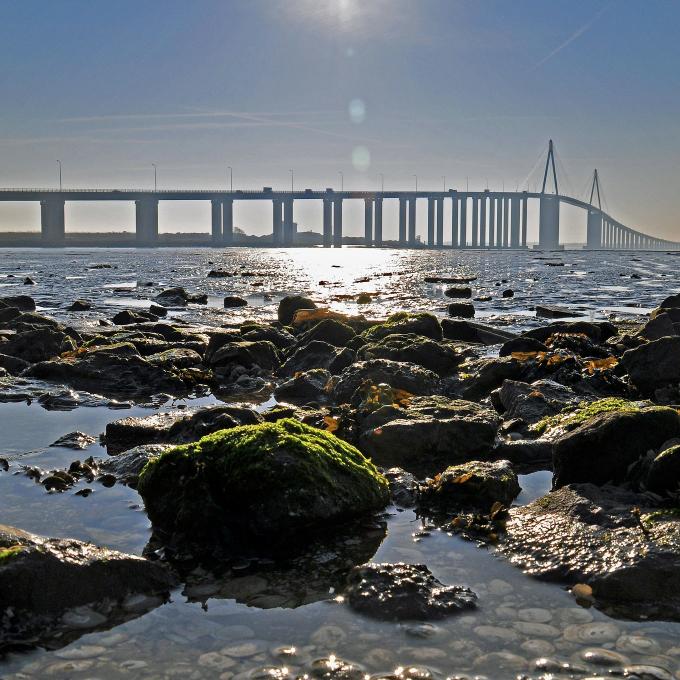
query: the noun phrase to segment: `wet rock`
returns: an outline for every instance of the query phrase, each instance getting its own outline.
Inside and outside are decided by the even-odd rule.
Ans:
[[[213,269],[208,272],[207,277],[210,278],[229,278],[235,275],[234,273],[220,269]]]
[[[147,359],[151,364],[168,369],[179,369],[192,367],[196,367],[202,363],[201,355],[193,349],[183,348],[174,348],[149,355]]]
[[[575,394],[572,389],[551,380],[540,380],[529,383],[511,380],[505,380],[500,388],[492,393],[491,397],[494,407],[502,414],[506,420],[518,418],[529,424],[534,424],[546,417],[560,413],[565,407],[578,404],[582,401],[582,397]]]
[[[15,307],[4,307],[0,306],[0,324],[10,321],[20,316],[21,314],[20,310]]]
[[[348,584],[345,595],[351,608],[365,615],[375,618],[394,621],[405,620],[427,620],[440,619],[459,612],[476,608],[477,595],[469,589],[462,586],[447,586],[438,581],[425,565],[399,563],[395,564],[384,564],[371,563],[353,568],[347,580]]]
[[[108,454],[115,454],[143,444],[162,443],[171,443],[178,444],[195,441],[210,433],[247,424],[258,424],[262,418],[253,410],[246,407],[222,405],[202,408],[193,412],[175,411],[159,413],[144,417],[128,417],[108,423],[106,427],[105,438]]]
[[[539,464],[549,469],[552,463],[553,448],[552,443],[543,439],[518,439],[520,440],[502,441],[497,443],[494,451],[496,455],[502,458],[510,460],[513,464],[534,466]]]
[[[436,511],[447,511],[452,509],[473,507],[487,513],[494,503],[498,502],[508,507],[521,491],[517,477],[508,460],[492,461],[472,461],[455,466],[451,466],[421,486],[419,493],[419,503]]]
[[[657,449],[666,441],[680,435],[680,416],[675,409],[663,407],[649,407],[637,410],[606,412],[593,416],[562,437],[558,438],[554,445],[554,469],[553,488],[576,482],[590,482],[601,485],[609,482],[620,483],[626,479],[630,466],[638,461],[651,449]]]
[[[473,304],[469,303],[450,303],[447,308],[447,312],[450,317],[473,318],[475,315],[475,309]]]
[[[317,368],[328,370],[333,375],[337,375],[354,362],[356,358],[355,352],[347,348],[339,348],[326,342],[315,340],[295,350],[283,364],[279,371],[280,375],[290,377],[298,373]]]
[[[470,283],[478,279],[476,275],[471,275],[469,276],[456,276],[452,277],[432,276],[425,277],[424,281],[427,283],[436,283],[459,284]]]
[[[194,294],[188,293],[183,287],[174,287],[163,291],[156,296],[155,300],[162,305],[166,307],[183,307],[190,303],[201,304],[207,304],[207,294]]]
[[[76,350],[76,343],[72,337],[61,329],[45,327],[32,330],[27,330],[12,336],[4,342],[0,342],[0,352],[31,363],[48,360],[65,352]]]
[[[535,305],[536,317],[553,318],[563,318],[583,316],[585,314],[567,308],[554,305]]]
[[[368,341],[376,341],[389,335],[396,334],[402,335],[407,334],[411,334],[418,335],[430,338],[434,340],[443,340],[442,328],[438,320],[434,315],[427,313],[398,312],[389,316],[385,322],[371,327],[364,331],[361,335]]]
[[[367,361],[358,362],[345,369],[340,375],[332,391],[333,399],[338,403],[361,402],[361,397],[358,393],[359,388],[367,382],[376,385],[384,383],[393,388],[403,390],[412,394],[420,395],[433,394],[439,390],[439,378],[435,373],[417,365],[403,362],[397,362],[384,359],[376,359]]]
[[[388,481],[392,500],[396,505],[407,508],[414,506],[416,502],[419,484],[417,478],[412,474],[398,467],[393,467],[383,471],[383,474]]]
[[[18,375],[31,364],[28,362],[19,358],[0,353],[0,367],[6,370],[9,374]],[[1,343],[0,348],[2,348]]]
[[[25,285],[35,285],[35,281],[30,277],[25,277],[23,283]]]
[[[36,305],[34,300],[32,297],[25,295],[20,295],[16,296],[10,296],[0,297],[0,308],[5,307],[12,307],[18,309],[23,312],[32,312],[36,310]]]
[[[366,360],[385,359],[398,362],[406,362],[419,365],[440,375],[449,375],[454,372],[461,361],[460,357],[452,346],[441,342],[436,342],[428,338],[412,334],[393,334],[379,340],[367,343],[360,348],[357,355],[360,360]]]
[[[165,307],[158,305],[152,303],[149,308],[149,312],[157,317],[165,317],[167,314],[167,310]]]
[[[224,299],[224,308],[235,308],[247,306],[248,302],[244,298],[237,296],[226,296]]]
[[[71,305],[67,307],[67,311],[76,311],[74,312],[83,311],[87,311],[92,309],[92,304],[88,301],[79,299],[74,301]]]
[[[680,381],[680,337],[663,337],[625,352],[621,358],[621,362],[628,374],[631,383],[643,394],[651,394],[657,389],[669,385],[677,386]]]
[[[359,448],[379,465],[397,466],[409,471],[421,471],[436,472],[451,463],[490,456],[500,419],[493,410],[472,402],[437,396],[411,398],[405,408],[383,406],[361,419],[357,426],[359,430]]]
[[[332,319],[324,319],[312,327],[307,331],[298,336],[297,344],[300,346],[306,345],[313,341],[322,341],[338,347],[343,347],[355,337],[355,331],[348,325],[338,320]]]
[[[609,338],[617,334],[617,327],[613,324],[609,322],[601,322],[579,321],[570,322],[564,321],[557,321],[548,325],[530,330],[522,334],[522,337],[529,337],[544,342],[552,335],[556,333],[583,334],[596,343],[604,342]]]
[[[265,552],[291,548],[315,531],[328,531],[329,526],[382,509],[389,500],[388,482],[357,449],[330,434],[288,418],[273,423],[240,427],[215,433],[191,444],[171,449],[149,463],[139,478],[138,487],[155,530],[181,544],[196,544],[204,550],[216,542],[234,551],[252,545]]]
[[[523,507],[511,508],[499,549],[517,566],[539,578],[571,584],[582,583],[592,587],[596,606],[616,615],[637,619],[669,618],[680,621],[680,522],[678,516],[649,508],[649,498],[610,486],[599,487],[589,484],[574,484],[559,489]],[[619,636],[614,630],[605,641],[614,640]],[[582,641],[598,642],[590,635]]]
[[[680,485],[680,445],[674,445],[662,451],[658,455],[653,456],[645,475],[644,482],[644,486],[651,491],[660,494],[676,493]]]
[[[471,375],[462,385],[462,396],[466,399],[476,401],[485,398],[494,390],[502,385],[505,380],[521,380],[525,378],[528,372],[528,368],[512,356],[508,357],[484,359],[471,365],[469,369],[474,371]]]
[[[502,295],[503,298],[510,298],[514,297],[515,293],[512,289],[505,289],[507,290],[503,290]]]
[[[111,475],[120,483],[136,488],[139,476],[141,472],[150,459],[159,455],[173,446],[172,444],[144,444],[130,449],[118,454],[99,461],[99,469],[103,472]]]
[[[135,311],[129,310],[122,310],[113,316],[112,322],[117,325],[128,325],[142,323],[149,321],[158,321],[158,316],[149,312],[139,310]]]
[[[444,293],[445,296],[451,298],[470,298],[472,295],[472,291],[470,287],[459,287],[452,287],[445,290]]]
[[[448,319],[443,319],[441,323],[444,339],[473,342],[489,345],[500,344],[517,336],[513,333],[476,322]]]
[[[295,403],[324,402],[328,395],[326,388],[331,378],[331,373],[325,369],[310,369],[312,370],[302,372],[277,386],[274,391],[274,397],[279,401]]]
[[[521,353],[530,352],[547,352],[548,348],[545,344],[533,338],[523,336],[514,338],[504,343],[499,350],[499,356],[502,357],[509,356],[517,352]]]
[[[316,309],[317,305],[309,298],[299,295],[285,296],[279,303],[277,315],[278,321],[285,326],[291,326],[296,312],[303,309]]]
[[[223,367],[227,369],[236,366],[250,368],[257,366],[265,370],[274,370],[280,366],[280,356],[275,346],[270,341],[232,341],[224,344],[210,354],[210,347],[206,354],[206,359],[208,364],[213,367]]]
[[[85,433],[77,431],[74,431],[59,438],[49,446],[54,447],[61,447],[79,450],[85,449],[96,441],[94,437]]]
[[[680,308],[680,293],[674,294],[667,297],[663,300],[659,306],[659,308],[664,309],[676,308]]]
[[[673,321],[668,313],[661,313],[646,322],[642,329],[639,331],[638,335],[643,338],[650,341],[657,340],[663,337],[679,335],[677,334]]]

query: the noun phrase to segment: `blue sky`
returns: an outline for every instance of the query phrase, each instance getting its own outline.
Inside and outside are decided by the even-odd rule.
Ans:
[[[57,179],[56,158],[63,161],[65,186],[151,187],[155,162],[161,187],[224,187],[228,164],[233,167],[235,188],[287,187],[294,167],[296,188],[339,186],[341,170],[346,188],[374,188],[382,172],[387,188],[413,187],[415,172],[421,188],[460,187],[499,188],[538,182],[541,168],[535,165],[552,136],[563,168],[562,191],[582,196],[594,167],[601,173],[608,209],[620,220],[662,236],[680,238],[677,198],[680,177],[680,3],[675,0],[476,0],[0,0],[0,186],[53,186]],[[67,230],[132,228],[133,210],[128,205],[70,206]],[[161,230],[208,231],[209,215],[207,206],[172,204],[161,208]],[[38,213],[34,206],[0,205],[0,229],[37,228]],[[236,223],[257,234],[270,230],[270,206],[237,207]],[[302,227],[319,228],[320,208],[303,206],[295,214]],[[347,209],[350,231],[361,233],[361,205]]]

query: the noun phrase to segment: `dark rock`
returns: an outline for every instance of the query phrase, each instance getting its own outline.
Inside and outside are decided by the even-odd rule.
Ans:
[[[100,471],[112,475],[117,482],[136,488],[139,476],[141,472],[151,458],[156,457],[174,446],[171,444],[145,444],[130,449],[118,454],[99,461],[99,467]]]
[[[504,343],[500,348],[499,355],[501,357],[509,356],[516,352],[524,353],[527,352],[547,352],[548,348],[545,344],[531,337],[521,336],[512,339]]]
[[[347,580],[348,585],[345,594],[350,607],[363,614],[374,618],[393,621],[410,620],[428,620],[439,619],[476,607],[477,595],[468,588],[461,586],[447,586],[438,581],[425,565],[397,563],[393,564],[369,563],[352,569]]]
[[[240,331],[244,340],[253,341],[265,340],[270,342],[275,345],[278,349],[282,350],[292,346],[296,343],[296,337],[284,329],[268,325],[263,325],[252,322],[241,325]]]
[[[542,439],[518,439],[520,440],[502,441],[498,442],[494,450],[495,455],[503,459],[506,459],[515,465],[524,465],[532,467],[539,465],[545,468],[550,468],[552,464],[553,448],[552,442]]]
[[[333,375],[338,374],[353,363],[356,358],[355,352],[347,348],[339,348],[323,341],[313,341],[308,344],[297,349],[282,365],[279,372],[283,376],[293,377],[298,372],[306,371],[316,368],[326,369]]]
[[[300,295],[286,296],[279,302],[277,317],[280,324],[289,327],[292,323],[296,312],[303,309],[316,309],[317,305],[310,299]]]
[[[670,315],[666,313],[662,313],[647,321],[643,327],[639,332],[638,335],[650,341],[658,340],[663,337],[673,336],[678,335]]]
[[[449,375],[453,373],[461,362],[461,358],[450,345],[434,341],[425,337],[411,334],[399,335],[395,334],[387,336],[381,340],[369,342],[361,347],[357,354],[359,360],[389,359],[393,361],[417,364],[435,372],[440,375]]]
[[[659,308],[664,309],[676,308],[680,308],[680,293],[669,296],[663,300],[659,306]]]
[[[677,493],[680,486],[680,445],[677,444],[662,451],[652,459],[646,474],[644,481],[644,486],[651,491],[661,494],[670,493]]]
[[[427,313],[398,312],[389,316],[387,320],[383,323],[372,326],[363,332],[362,335],[367,341],[374,341],[379,340],[391,334],[400,334],[398,335],[411,334],[419,335],[436,340],[443,340],[442,329],[438,319],[434,315]]]
[[[515,293],[512,289],[507,289],[502,292],[502,297],[505,298],[510,298],[514,297]]]
[[[30,363],[21,359],[4,354],[0,354],[0,368],[4,369],[9,373],[13,375],[18,375],[30,365]],[[0,348],[2,348],[1,343]]]
[[[654,390],[670,384],[676,386],[680,381],[680,336],[661,338],[627,351],[621,356],[621,362],[627,371],[631,383],[643,394],[652,394]]]
[[[20,316],[21,314],[20,310],[15,307],[4,307],[0,306],[0,324],[10,321]]]
[[[68,312],[69,311],[87,311],[92,309],[92,305],[89,301],[78,299],[73,302],[70,306],[66,308]]]
[[[612,356],[609,350],[595,343],[585,335],[578,333],[566,333],[558,332],[550,336],[545,343],[551,351],[560,350],[565,350],[570,353],[580,357],[589,358],[606,358]]]
[[[447,310],[448,315],[452,317],[471,318],[475,317],[475,309],[473,304],[469,303],[452,303],[448,305]]]
[[[344,347],[351,340],[355,337],[355,331],[348,325],[334,319],[324,319],[299,336],[297,342],[299,346],[303,346],[313,341],[317,340],[325,342],[338,347]]]
[[[666,308],[658,308],[652,311],[650,315],[650,319],[655,319],[658,315],[667,314],[674,324],[680,322],[680,308],[676,307],[670,307]]]
[[[177,369],[193,367],[201,364],[202,359],[199,353],[192,349],[184,348],[173,348],[149,355],[147,359],[151,364],[168,369]]]
[[[529,337],[544,342],[552,335],[556,333],[584,334],[594,342],[603,342],[609,338],[617,334],[618,330],[616,326],[609,322],[601,322],[579,321],[572,322],[562,321],[557,321],[545,326],[533,329],[523,333],[521,337]]]
[[[76,350],[76,344],[72,337],[62,330],[46,327],[19,332],[4,342],[0,342],[0,352],[7,355],[32,363],[47,360],[66,352]]]
[[[9,469],[9,463],[7,459],[5,458],[0,458],[0,471],[8,471]]]
[[[338,403],[361,402],[361,397],[357,393],[360,387],[367,382],[376,385],[384,383],[393,388],[403,390],[412,394],[420,395],[433,394],[439,389],[439,378],[435,373],[414,364],[380,359],[367,361],[358,362],[347,368],[340,375],[332,392],[333,399]]]
[[[284,419],[276,422],[221,431],[203,438],[197,442],[169,450],[151,461],[144,469],[139,479],[138,488],[154,528],[180,545],[189,544],[210,549],[217,543],[236,551],[246,546],[255,546],[263,552],[292,549],[295,543],[308,542],[310,534],[316,531],[328,531],[330,526],[383,508],[389,500],[388,483],[355,448],[330,434],[290,419]]]
[[[470,298],[472,295],[472,291],[470,287],[451,287],[444,291],[445,296],[451,298]]]
[[[17,296],[12,296],[0,297],[0,307],[6,306],[7,307],[13,307],[18,309],[23,312],[32,312],[36,310],[36,305],[34,300],[32,297],[25,295],[19,295]]]
[[[163,291],[156,296],[155,300],[165,307],[183,307],[190,303],[203,304],[207,304],[207,294],[191,294],[181,287],[174,287]]]
[[[51,444],[52,447],[61,447],[79,450],[85,449],[96,441],[94,437],[82,432],[77,431],[64,435]]]
[[[441,323],[444,338],[451,340],[465,341],[470,342],[476,342],[488,345],[500,344],[516,337],[516,334],[503,330],[495,328],[476,322],[455,320],[451,319],[443,319]]]
[[[326,389],[332,374],[327,370],[318,368],[302,372],[277,386],[274,392],[274,397],[279,401],[297,403],[322,402],[328,397]]]
[[[137,310],[138,311],[123,310],[113,315],[112,322],[117,325],[128,325],[142,323],[149,321],[158,321],[159,317],[149,312]]]
[[[390,488],[390,494],[393,502],[398,506],[406,508],[414,506],[416,502],[419,484],[417,478],[412,474],[398,467],[393,467],[383,471],[383,474],[388,481]]]
[[[436,276],[429,276],[424,278],[425,282],[430,283],[462,284],[470,283],[478,279],[476,275],[472,275],[470,276],[442,277]]]
[[[536,317],[557,318],[563,318],[583,316],[584,314],[567,308],[553,305],[535,305]]]
[[[629,468],[646,454],[649,449],[657,449],[665,442],[680,435],[680,416],[675,409],[664,407],[648,407],[637,410],[604,412],[587,419],[566,435],[559,437],[554,444],[554,466],[553,489],[570,483],[585,482],[602,485],[608,482],[621,483],[627,478]]]
[[[224,299],[224,308],[236,308],[246,306],[248,305],[248,301],[243,298],[238,296],[226,296]]]
[[[276,369],[280,364],[280,359],[278,351],[270,341],[236,341],[224,344],[211,355],[206,352],[206,359],[209,355],[208,364],[214,367],[220,367],[241,366],[247,368],[258,366],[263,369],[269,371]]]
[[[223,270],[216,270],[214,269],[209,271],[207,275],[208,278],[229,278],[235,275],[230,272]]]
[[[496,359],[492,358],[480,360],[474,367],[477,371],[473,376],[464,382],[462,392],[463,398],[475,401],[480,400],[486,397],[495,389],[501,386],[504,380],[521,380],[525,377],[527,369],[521,362],[511,356]]]
[[[582,396],[576,395],[571,388],[550,380],[540,380],[529,383],[511,380],[505,380],[500,388],[492,394],[492,402],[499,412],[503,414],[506,420],[518,418],[528,424],[535,424],[545,417],[558,414],[567,406],[575,405],[582,401]]]
[[[455,509],[466,508],[474,508],[487,513],[496,502],[508,507],[521,491],[517,476],[508,460],[492,461],[472,461],[454,466],[450,466],[420,487],[419,503],[438,512],[444,512]]]
[[[167,309],[164,307],[159,305],[151,304],[149,308],[149,312],[157,317],[165,317],[167,314]]]
[[[23,283],[25,285],[35,285],[35,281],[30,277],[25,277]]]

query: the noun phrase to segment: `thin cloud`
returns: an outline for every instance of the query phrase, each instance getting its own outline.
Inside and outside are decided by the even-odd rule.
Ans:
[[[600,9],[591,19],[578,29],[562,43],[531,68],[530,71],[534,71],[542,66],[580,37],[590,30],[596,22],[608,9],[611,6],[612,2],[611,0],[604,5]]]

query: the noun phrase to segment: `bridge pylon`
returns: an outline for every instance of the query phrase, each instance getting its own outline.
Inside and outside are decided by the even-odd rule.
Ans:
[[[586,249],[601,249],[603,246],[603,221],[598,169],[595,169],[593,175],[587,218]],[[593,202],[595,196],[597,199],[597,208]]]
[[[553,140],[549,140],[548,153],[544,173],[540,198],[539,217],[539,248],[552,250],[559,248],[559,229],[560,203],[555,160]],[[546,188],[548,177],[548,173],[551,168],[554,187],[554,194],[546,194]]]

